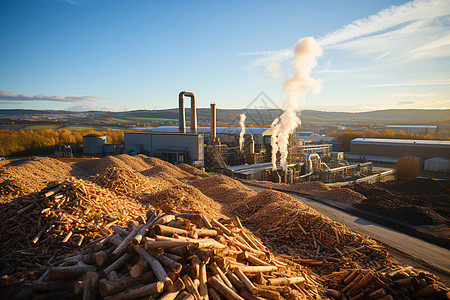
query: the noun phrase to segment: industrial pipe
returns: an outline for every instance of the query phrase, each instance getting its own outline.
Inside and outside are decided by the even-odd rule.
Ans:
[[[216,104],[211,103],[211,122],[210,127],[211,125],[210,133],[211,143],[214,143],[216,139]]]
[[[197,133],[197,121],[195,95],[191,92],[183,92],[185,91],[179,93],[179,132],[182,133],[186,133],[185,115],[184,96],[190,97],[191,99],[191,128],[190,132],[193,133]]]

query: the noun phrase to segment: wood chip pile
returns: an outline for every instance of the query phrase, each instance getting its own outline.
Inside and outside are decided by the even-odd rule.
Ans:
[[[28,160],[6,161],[0,168],[0,204],[21,196],[39,191],[44,188],[50,183],[55,181],[60,182],[70,176],[71,167],[67,164],[50,158],[42,157],[35,157]]]
[[[63,183],[51,186],[37,193],[27,195],[3,206],[0,212],[0,224],[2,231],[0,242],[0,269],[2,274],[10,274],[16,271],[33,270],[41,268],[45,265],[54,263],[62,253],[72,252],[77,248],[93,239],[110,234],[110,226],[114,224],[123,225],[132,220],[145,216],[146,208],[140,203],[133,199],[118,195],[93,183],[84,181],[80,179],[71,178]]]
[[[421,299],[425,298],[440,299],[449,299],[450,295],[450,289],[438,281],[436,277],[429,273],[409,267],[390,267],[381,269],[377,271],[365,269],[351,269],[330,274],[321,279],[328,282],[329,287],[326,291],[329,296],[336,299],[341,299],[344,297],[351,300],[366,299],[382,299],[386,300],[401,299]]]
[[[145,194],[151,194],[159,191],[159,187],[145,176],[132,170],[115,167],[109,167],[103,172],[94,178],[93,182],[104,188],[114,191],[116,194],[130,197],[138,199],[141,198]]]
[[[86,299],[134,299],[148,297],[159,299],[250,299],[320,299],[322,289],[315,275],[298,265],[288,264],[274,257],[260,241],[242,227],[239,219],[210,220],[198,214],[154,214],[150,212],[148,222],[138,224],[130,221],[128,228],[113,226],[114,233],[90,245],[85,253],[65,258],[64,262],[59,266],[50,268],[40,279],[31,283],[34,292],[33,299],[82,297]]]
[[[310,182],[299,183],[291,185],[286,184],[282,183],[276,183],[265,181],[256,181],[252,180],[247,182],[251,183],[250,184],[266,188],[270,188],[282,191],[299,193],[308,195],[312,195],[345,203],[352,204],[361,202],[367,198],[363,195],[350,189],[341,187],[335,188],[331,188],[321,182],[316,181]]]
[[[381,245],[369,237],[353,232],[343,225],[328,218],[288,195],[281,192],[271,190],[258,193],[248,201],[237,205],[235,212],[245,220],[247,225],[257,236],[261,236],[265,243],[270,246],[278,252],[296,257],[302,257],[299,261],[306,264],[323,266],[325,270],[329,271],[335,268],[354,266],[367,267],[376,267],[390,263],[389,255]]]
[[[157,193],[143,197],[142,202],[158,208],[165,212],[190,212],[199,213],[209,217],[223,217],[222,210],[222,205],[219,203],[206,196],[194,187],[186,184],[179,184],[177,185],[171,186]]]

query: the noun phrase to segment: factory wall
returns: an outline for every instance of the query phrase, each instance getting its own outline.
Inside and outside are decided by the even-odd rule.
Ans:
[[[450,146],[420,144],[419,142],[415,144],[402,144],[400,139],[397,143],[354,143],[352,140],[351,149],[352,154],[363,155],[375,156],[390,157],[394,157],[399,158],[405,156],[414,156],[419,157],[424,160],[435,157],[439,157],[450,158]]]
[[[124,138],[125,144],[124,153],[129,154],[133,152],[138,153],[147,153],[150,155],[154,155],[158,152],[168,150],[186,149],[188,151],[191,161],[195,161],[198,160],[203,161],[204,157],[204,143],[203,136],[199,134],[162,133],[146,132],[125,132]]]

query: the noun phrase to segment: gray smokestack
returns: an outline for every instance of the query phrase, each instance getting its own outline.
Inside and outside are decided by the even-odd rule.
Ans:
[[[210,127],[211,125],[210,133],[211,139],[211,143],[214,143],[216,139],[216,104],[210,104],[211,108],[211,122]]]
[[[195,97],[193,93],[191,92],[183,92],[185,91],[179,93],[179,131],[180,133],[184,133],[186,132],[185,115],[184,96],[190,97],[191,99],[191,133],[197,133],[197,125],[196,106]]]

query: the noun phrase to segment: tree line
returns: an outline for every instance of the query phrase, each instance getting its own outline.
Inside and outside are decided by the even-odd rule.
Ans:
[[[86,130],[82,131],[71,131],[63,129],[59,129],[55,130],[51,129],[43,129],[41,130],[22,130],[18,131],[6,130],[0,130],[0,156],[18,156],[39,155],[52,154],[57,149],[59,145],[82,145],[82,136],[90,134],[107,135],[107,143],[114,144],[124,144],[124,131],[109,129],[105,131]]]

